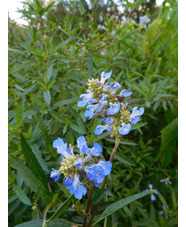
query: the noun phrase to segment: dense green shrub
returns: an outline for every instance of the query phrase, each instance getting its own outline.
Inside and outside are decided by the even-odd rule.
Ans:
[[[9,19],[9,161],[9,226],[41,226],[44,215],[49,218],[69,196],[61,183],[54,183],[49,176],[51,170],[59,165],[60,160],[52,146],[52,142],[59,136],[74,146],[77,136],[84,135],[89,142],[99,141],[103,146],[105,159],[109,157],[115,141],[106,135],[95,136],[94,131],[100,120],[95,118],[89,121],[84,117],[84,111],[77,106],[79,95],[85,92],[87,80],[92,77],[99,78],[102,71],[113,71],[112,81],[116,80],[125,88],[131,90],[134,94],[134,104],[145,107],[142,126],[123,138],[115,156],[112,172],[107,185],[108,192],[104,193],[99,214],[111,203],[145,190],[150,182],[161,193],[154,203],[148,197],[137,200],[107,217],[107,225],[105,220],[94,226],[111,226],[177,226],[177,74],[178,62],[177,47],[178,41],[177,36],[178,10],[176,1],[164,1],[163,6],[157,10],[157,15],[148,25],[146,29],[140,24],[129,17],[123,21],[115,16],[102,13],[104,20],[104,27],[100,27],[97,20],[91,19],[100,14],[92,10],[85,11],[83,1],[71,1],[71,6],[75,12],[62,18],[55,16],[56,5],[52,3],[46,6],[37,0],[26,4],[22,14],[28,20],[28,26],[20,26]],[[69,207],[63,214],[63,220],[59,219],[60,226],[72,226],[67,222],[82,223],[82,216],[85,210],[86,197],[81,201],[74,201],[74,205]],[[157,213],[161,210],[162,202],[168,205],[171,212],[169,220]],[[169,177],[172,183],[171,187],[160,183],[160,179]],[[29,224],[17,225],[32,220],[36,220]],[[46,226],[58,226],[50,221]],[[133,3],[133,10],[140,6]],[[78,4],[79,12],[75,10]],[[105,193],[107,198],[104,203]]]

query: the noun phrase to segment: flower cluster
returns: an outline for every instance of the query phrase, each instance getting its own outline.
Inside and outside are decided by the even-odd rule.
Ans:
[[[157,194],[158,194],[158,193],[157,189],[153,189],[153,185],[151,184],[149,184],[149,189],[144,190],[146,191],[150,191],[151,193],[151,199],[152,201],[156,200],[156,196],[155,198],[154,193]]]
[[[169,180],[169,176],[168,178],[162,179],[161,178],[160,183],[163,183],[163,181],[166,185],[171,184],[173,183],[170,181]]]
[[[62,155],[62,159],[59,170],[52,170],[50,177],[57,181],[62,173],[64,176],[63,183],[70,192],[72,194],[74,194],[75,198],[80,199],[86,194],[87,190],[85,186],[89,181],[93,181],[95,186],[98,187],[101,182],[103,182],[105,176],[109,175],[111,171],[112,165],[109,161],[104,161],[100,160],[99,162],[95,162],[96,157],[100,156],[102,152],[102,147],[98,143],[94,143],[94,146],[91,148],[88,147],[86,142],[84,136],[82,136],[77,139],[77,154],[73,154],[75,149],[71,145],[67,149],[67,143],[64,143],[62,139],[58,138],[53,143],[53,147],[57,149],[57,153]],[[81,177],[83,180],[83,182],[80,181]]]
[[[169,216],[167,215],[171,214],[171,211],[168,211],[162,204],[162,209],[164,210],[160,211],[159,210],[159,215],[161,215],[165,214],[166,219],[169,219]]]
[[[147,23],[148,23],[152,20],[146,16],[140,16],[139,19],[140,24],[144,24],[143,28],[146,28],[147,27]]]
[[[97,79],[90,79],[88,85],[87,94],[83,94],[79,97],[83,100],[78,102],[78,107],[83,107],[87,104],[87,109],[84,115],[90,119],[94,117],[103,118],[104,125],[98,125],[94,133],[97,135],[101,134],[104,131],[111,134],[111,137],[115,135],[115,136],[120,135],[126,135],[131,131],[131,126],[139,122],[140,121],[140,117],[144,112],[144,108],[137,109],[139,107],[134,107],[131,113],[127,108],[127,106],[130,102],[130,97],[133,93],[131,91],[121,90],[119,94],[116,94],[117,90],[122,86],[117,82],[113,82],[111,83],[105,82],[111,77],[112,71],[108,73],[102,72],[101,75],[101,80]]]

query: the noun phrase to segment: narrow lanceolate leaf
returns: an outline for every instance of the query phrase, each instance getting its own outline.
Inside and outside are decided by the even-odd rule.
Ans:
[[[41,167],[36,157],[32,151],[32,150],[26,141],[23,135],[21,135],[21,141],[22,151],[26,159],[26,163],[27,165],[32,171],[35,175],[36,176],[39,178],[43,185],[43,186],[47,188],[47,186],[48,180],[46,175],[45,174],[45,173]]]
[[[80,226],[79,224],[76,224],[67,220],[63,219],[58,219],[57,221],[53,222],[47,223],[47,227],[65,227]],[[43,220],[34,220],[20,224],[19,224],[14,227],[41,227],[43,223]]]
[[[45,172],[49,173],[50,172],[43,158],[42,157],[41,153],[37,144],[35,144],[32,146],[32,150],[40,165]]]
[[[131,145],[136,146],[137,144],[132,141],[128,140],[121,139],[120,142],[120,144],[129,145]],[[115,143],[115,140],[113,139],[106,138],[107,141]],[[108,134],[107,133],[107,135],[108,135]]]
[[[100,188],[102,189],[98,189],[93,193],[92,197],[93,205],[95,205],[101,202],[101,201],[107,193],[108,191],[108,189],[104,189]]]
[[[11,167],[17,170],[18,172],[22,177],[26,183],[32,190],[32,191],[36,192],[40,192],[41,195],[48,196],[46,192],[46,190],[43,186],[43,185],[40,181],[27,166],[26,166],[18,159],[12,156],[10,156],[9,159],[10,159],[10,163]]]
[[[65,45],[70,42],[71,38],[69,38],[64,41],[60,43],[55,47],[51,50],[51,54],[54,54],[56,51],[60,49]]]
[[[50,142],[49,141],[49,137],[47,128],[45,124],[44,123],[44,122],[39,115],[40,111],[39,113],[39,110],[37,110],[36,119],[38,123],[39,121],[39,127],[40,127],[43,138],[50,152],[53,153],[52,147]]]
[[[131,130],[135,130],[144,126],[148,123],[144,122],[142,123],[138,123],[134,125],[131,126]]]
[[[16,125],[19,126],[22,121],[23,117],[24,107],[24,100],[23,98],[17,108],[16,121]]]
[[[65,122],[66,119],[62,118],[61,115],[53,111],[49,111],[52,116],[58,121],[62,123],[66,124],[66,120]]]
[[[72,124],[71,122],[70,127],[76,131],[81,134],[86,134],[86,131],[82,128],[81,128],[75,124],[73,122]]]
[[[22,189],[17,185],[13,187],[13,189],[17,196],[20,200],[22,202],[27,205],[31,206],[32,204],[30,200]]]
[[[93,73],[93,57],[91,53],[88,58],[88,66],[89,78],[91,78]]]
[[[58,217],[63,214],[64,211],[68,208],[74,197],[72,194],[59,208],[51,217],[51,218],[46,221],[48,222],[57,220]]]
[[[48,107],[49,103],[50,105],[51,99],[50,92],[48,89],[47,91],[43,91],[44,99]]]
[[[143,197],[151,193],[148,191],[146,192],[144,192],[136,194],[127,198],[123,199],[108,206],[104,211],[99,218],[93,225],[94,225],[106,217],[110,215],[118,210],[134,201]]]
[[[47,75],[46,82],[48,82],[51,78],[53,70],[53,63],[51,63],[51,64],[47,70]]]
[[[68,105],[76,101],[72,98],[70,99],[65,99],[57,102],[52,106],[55,108],[60,107],[64,105]]]
[[[159,198],[164,206],[165,206],[166,209],[169,210],[169,208],[167,204],[167,203],[164,198],[158,190],[158,194]]]
[[[117,154],[115,154],[114,157],[115,158],[121,162],[121,163],[132,166],[136,166],[135,165],[126,160],[119,155]],[[112,152],[108,150],[106,151],[111,155]]]
[[[62,184],[58,182],[57,183],[63,192],[69,197],[71,196],[71,194],[67,188]]]

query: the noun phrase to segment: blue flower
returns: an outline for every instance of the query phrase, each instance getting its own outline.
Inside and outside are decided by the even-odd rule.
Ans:
[[[122,123],[121,125],[123,126],[119,128],[119,134],[123,135],[127,135],[130,131],[131,130],[131,126],[128,122],[128,124]]]
[[[90,109],[86,111],[84,115],[86,116],[84,117],[89,117],[90,120],[94,115],[96,113],[100,111],[101,111],[102,108],[100,104],[98,103],[98,104],[91,105],[93,104],[91,104],[87,106],[87,109]]]
[[[145,191],[150,191],[151,193],[151,197],[150,197],[152,201],[156,200],[156,196],[155,198],[154,193],[157,194],[158,194],[158,193],[157,189],[153,189],[153,185],[151,184],[149,184],[149,190],[146,189]]]
[[[63,158],[64,156],[66,159],[69,155],[69,154],[71,155],[72,154],[70,150],[67,149],[67,143],[64,143],[62,139],[59,138],[57,139],[53,142],[53,147],[56,148],[57,148],[57,153],[61,154]]]
[[[89,165],[89,166],[84,168],[84,169],[86,173],[86,177],[87,175],[88,179],[92,181],[95,177],[96,175],[95,166],[93,165]]]
[[[166,185],[171,184],[173,183],[170,181],[169,180],[169,176],[168,178],[162,179],[160,180],[161,184],[163,181]]]
[[[93,117],[95,113],[92,112],[92,110],[86,110],[84,114],[85,117],[88,117],[89,120],[93,118],[91,117]]]
[[[168,220],[169,218],[168,214],[172,213],[170,212],[172,211],[168,211],[162,204],[162,209],[164,210],[160,211],[159,210],[159,215],[161,215],[165,214],[166,219]]]
[[[88,147],[85,139],[84,136],[81,136],[77,138],[77,148],[79,148],[80,152],[81,155],[85,153],[88,153],[89,152],[89,148]]]
[[[122,90],[119,95],[122,96],[127,97],[132,95],[132,92],[127,92],[126,90]]]
[[[130,121],[132,125],[133,125],[140,121],[140,117],[138,116],[141,116],[144,112],[144,108],[140,108],[138,111],[138,107],[134,107],[131,114],[130,115]]]
[[[108,101],[106,100],[108,96],[107,94],[103,93],[101,98],[99,102],[100,102],[101,107],[100,109],[101,111],[106,104],[107,106]]]
[[[82,196],[86,194],[87,190],[83,185],[81,181],[80,182],[79,177],[78,175],[74,175],[74,177],[72,178],[68,177],[64,178],[63,183],[67,188],[69,190],[71,194],[74,194],[75,198],[79,199],[79,201],[82,197]]]
[[[53,170],[50,175],[50,177],[54,179],[54,181],[57,181],[60,177],[61,173],[56,170],[53,169]]]
[[[95,184],[99,184],[103,181],[105,176],[109,175],[111,171],[112,165],[109,161],[100,161],[96,164],[94,164],[95,168],[96,174],[95,178],[93,180]]]
[[[144,24],[143,28],[144,27],[145,28],[148,26],[146,24],[150,22],[152,20],[146,16],[140,16],[139,19],[140,24]]]
[[[77,159],[74,163],[74,165],[78,167],[78,169],[81,169],[83,166],[82,159],[81,158]]]
[[[109,161],[100,161],[96,164],[93,164],[85,168],[85,171],[87,176],[91,181],[92,179],[96,187],[102,182],[103,182],[105,176],[109,175],[111,171],[112,165]]]
[[[98,125],[95,130],[94,133],[96,135],[100,135],[104,130],[108,130],[107,131],[108,134],[111,129],[112,128],[108,125]]]
[[[90,152],[92,155],[97,157],[98,156],[102,153],[102,147],[97,143],[92,144],[94,145],[94,147],[90,149]]]
[[[90,91],[88,94],[84,94],[80,95],[80,98],[83,98],[83,101],[79,101],[78,103],[78,107],[83,107],[89,102],[92,100],[95,100],[91,98],[93,98],[93,95]]]
[[[77,154],[73,154],[73,148],[70,144],[69,149],[67,149],[67,144],[64,143],[62,139],[58,138],[58,139],[54,141],[54,146],[57,150],[58,153],[62,154],[62,160],[60,164],[62,166],[57,170],[52,170],[50,177],[57,181],[62,173],[64,176],[63,183],[70,192],[72,194],[74,194],[75,198],[80,199],[86,194],[87,190],[82,183],[79,178],[84,176],[84,171],[89,179],[94,181],[95,185],[99,184],[101,179],[103,179],[105,175],[107,175],[110,173],[111,169],[109,162],[102,161],[97,164],[93,164],[96,160],[92,157],[98,157],[102,152],[102,147],[98,143],[94,143],[92,148],[88,148],[84,135],[77,138],[77,148],[81,151]]]
[[[103,90],[107,91],[107,90],[111,92],[111,93],[113,96],[116,92],[121,86],[118,82],[113,82],[110,84],[106,83],[104,86]]]
[[[102,72],[101,75],[101,81],[100,81],[103,85],[107,79],[111,77],[112,71],[111,71],[108,73]]]
[[[119,112],[120,108],[120,103],[115,102],[114,104],[111,102],[109,103],[110,107],[107,112],[108,112],[109,115],[113,115]]]

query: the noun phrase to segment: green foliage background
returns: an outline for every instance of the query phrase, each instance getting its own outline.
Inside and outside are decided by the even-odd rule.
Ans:
[[[87,197],[85,196],[80,202],[71,197],[60,181],[56,183],[49,177],[51,169],[59,167],[60,158],[52,147],[53,140],[60,136],[66,142],[75,145],[78,136],[84,135],[90,143],[98,141],[104,148],[103,154],[107,161],[114,145],[115,140],[104,134],[98,137],[94,135],[95,127],[102,121],[97,119],[87,120],[84,116],[84,109],[78,108],[77,104],[80,94],[85,93],[87,80],[92,77],[99,78],[102,71],[113,71],[111,81],[117,81],[125,88],[133,92],[134,105],[145,108],[143,123],[135,130],[123,138],[114,158],[112,173],[109,178],[106,190],[95,190],[93,194],[94,201],[91,205],[93,210],[97,202],[102,202],[98,215],[103,215],[105,210],[109,205],[140,192],[144,191],[151,182],[160,193],[155,202],[150,201],[149,195],[127,205],[123,204],[119,210],[115,209],[117,205],[112,206],[111,213],[94,226],[114,227],[127,226],[137,227],[142,226],[177,226],[177,123],[177,102],[178,44],[177,28],[178,24],[177,0],[165,0],[161,7],[157,7],[154,1],[150,1],[149,6],[145,0],[133,1],[120,1],[126,6],[122,16],[113,1],[91,1],[91,7],[84,1],[71,1],[47,4],[38,0],[34,0],[25,3],[22,15],[28,22],[28,26],[19,26],[9,18],[9,184],[9,226],[31,227],[42,226],[43,218],[52,219],[46,226],[72,226],[74,222],[80,226],[86,207]],[[146,15],[152,19],[146,30],[138,22],[138,15]],[[162,202],[171,212],[169,220],[157,213],[161,210]],[[160,183],[160,179],[169,177],[172,182],[171,187]]]

